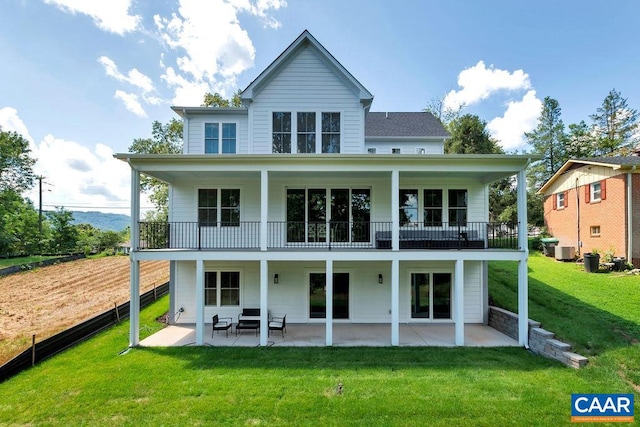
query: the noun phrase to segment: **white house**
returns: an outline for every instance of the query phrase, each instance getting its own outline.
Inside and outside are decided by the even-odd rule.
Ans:
[[[486,324],[488,315],[487,261],[494,260],[518,261],[519,344],[527,344],[527,263],[525,169],[529,160],[526,156],[498,155],[443,155],[447,132],[431,114],[422,112],[402,113],[370,112],[373,96],[306,30],[241,93],[243,108],[172,107],[184,121],[184,154],[175,155],[116,154],[117,158],[129,163],[132,171],[131,296],[139,294],[139,262],[145,260],[171,260],[170,311],[183,310],[178,322],[195,324],[196,344],[203,345],[205,325],[216,314],[236,318],[243,308],[260,308],[260,345],[268,345],[268,315],[287,315],[288,324],[324,323],[327,346],[332,345],[334,323],[390,324],[389,345],[398,346],[400,323],[455,323],[455,344],[464,345],[464,324]],[[518,184],[518,226],[512,228],[489,223],[488,183],[516,174]],[[155,177],[170,184],[169,223],[141,223],[139,214],[140,174]],[[139,304],[132,297],[130,345],[139,345]]]

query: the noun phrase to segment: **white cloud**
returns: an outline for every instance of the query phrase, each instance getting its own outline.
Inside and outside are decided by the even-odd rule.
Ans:
[[[488,98],[496,92],[503,91],[525,90],[531,88],[529,77],[523,70],[518,70],[511,72],[505,70],[497,69],[492,65],[486,67],[484,61],[480,61],[474,66],[466,69],[460,72],[458,76],[458,84],[462,89],[458,91],[454,90],[450,91],[445,97],[444,104],[445,109],[458,110],[460,107],[472,105]]]
[[[128,83],[141,89],[146,93],[154,91],[154,86],[152,80],[135,68],[132,69],[125,75],[118,70],[117,66],[113,60],[105,56],[98,57],[98,62],[103,65],[104,68],[107,75],[114,78],[119,81]]]
[[[524,96],[521,101],[512,101],[508,103],[507,109],[502,117],[496,117],[487,124],[487,128],[493,137],[500,141],[501,146],[507,151],[511,151],[525,148],[526,144],[524,133],[532,131],[536,127],[542,106],[542,101],[536,97],[536,90],[529,90]]]
[[[134,94],[125,92],[120,90],[116,90],[114,98],[119,99],[122,101],[127,109],[128,110],[133,113],[140,117],[148,117],[145,111],[138,100],[138,96]]]
[[[8,132],[16,132],[22,135],[30,144],[33,149],[34,140],[30,135],[26,125],[24,123],[19,117],[16,109],[11,107],[5,107],[0,109],[0,127],[3,131]]]
[[[154,16],[154,22],[162,40],[171,48],[179,52],[175,68],[168,64],[162,77],[175,92],[173,104],[199,105],[205,92],[212,91],[228,96],[237,90],[237,76],[254,65],[255,49],[247,33],[239,24],[238,13],[244,12],[261,18],[267,27],[276,28],[280,25],[269,13],[286,6],[286,2],[281,0],[259,0],[255,2],[248,0],[213,0],[205,2],[196,0],[179,0],[178,13],[168,17]],[[166,65],[163,57],[161,64]]]
[[[121,35],[135,30],[139,28],[141,19],[140,15],[130,15],[129,10],[133,0],[44,0],[45,3],[54,5],[65,12],[74,14],[81,13],[90,16],[93,20],[96,26],[103,30]]]

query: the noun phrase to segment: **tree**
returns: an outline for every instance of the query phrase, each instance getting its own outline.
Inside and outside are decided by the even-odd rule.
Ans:
[[[534,163],[530,169],[530,181],[534,188],[540,188],[560,167],[567,159],[564,149],[565,134],[564,131],[564,124],[561,118],[561,110],[558,101],[548,96],[544,99],[537,126],[533,131],[524,134],[532,148],[534,153],[543,156],[543,159]]]
[[[12,190],[19,194],[21,194],[33,186],[35,177],[32,168],[35,163],[35,159],[30,156],[29,142],[19,134],[15,132],[4,132],[0,127],[0,191],[8,190]]]
[[[12,190],[0,191],[0,255],[4,256],[19,255],[28,255],[40,253],[40,235],[38,225],[38,214],[29,199],[25,199]]]
[[[452,154],[502,154],[503,150],[498,144],[496,140],[492,138],[486,128],[486,122],[482,120],[476,115],[466,114],[453,120],[449,125],[449,131],[452,137],[445,142],[445,153]]]
[[[73,223],[73,215],[71,211],[66,210],[62,207],[57,207],[56,210],[47,214],[49,220],[51,224],[51,237],[50,248],[54,253],[63,254],[75,252],[79,235],[78,230]]]
[[[217,107],[226,108],[233,107],[237,108],[242,106],[242,102],[240,96],[241,92],[239,89],[232,97],[232,99],[230,100],[224,98],[217,92],[213,94],[207,92],[204,96],[202,107]]]
[[[627,99],[614,89],[612,89],[603,101],[602,105],[598,108],[596,113],[590,116],[593,121],[598,136],[596,152],[597,155],[607,155],[619,149],[623,149],[623,154],[633,149],[638,142],[638,111],[627,106]]]
[[[466,105],[462,105],[455,109],[445,106],[445,100],[446,96],[439,98],[432,98],[427,105],[423,111],[431,113],[434,116],[440,121],[447,130],[449,130],[449,125],[455,120],[459,118],[463,109]]]
[[[590,157],[594,155],[596,147],[595,141],[596,139],[593,130],[583,121],[577,124],[569,124],[564,147],[564,151],[567,159],[574,158],[581,158]]]
[[[182,152],[182,141],[183,123],[173,118],[169,123],[163,124],[158,121],[154,121],[152,125],[152,138],[135,138],[128,151],[135,153],[154,154],[177,154]],[[148,219],[153,220],[166,221],[168,217],[168,187],[166,183],[143,175],[140,181],[141,190],[149,195],[149,199],[154,205],[157,212],[154,214],[148,215]]]

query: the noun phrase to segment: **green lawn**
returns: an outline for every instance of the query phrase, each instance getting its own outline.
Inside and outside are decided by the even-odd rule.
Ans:
[[[638,288],[640,277],[633,280],[608,274],[587,275],[571,264],[562,264],[532,254],[530,269],[531,318],[542,321],[544,326],[567,339],[574,334],[579,351],[589,350],[590,366],[578,371],[520,349],[426,348],[177,348],[133,349],[120,356],[128,341],[128,323],[112,328],[93,339],[1,384],[0,389],[0,425],[396,425],[400,426],[451,425],[570,425],[570,393],[632,393],[631,381],[638,383],[640,347],[631,341],[639,338]],[[498,263],[491,266],[491,291],[495,300],[508,306],[514,302],[515,263]],[[161,327],[152,320],[167,309],[166,297],[142,312],[143,337]],[[336,393],[337,383],[343,383],[343,394]],[[637,392],[635,409],[638,414],[640,397]],[[599,288],[617,287],[613,292]]]
[[[47,259],[56,258],[56,256],[29,256],[25,257],[13,258],[4,259],[0,259],[0,268],[4,268],[9,267],[16,265],[29,264],[27,263],[39,262]]]

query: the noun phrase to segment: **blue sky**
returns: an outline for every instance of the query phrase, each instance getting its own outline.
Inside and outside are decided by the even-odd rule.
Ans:
[[[129,213],[129,173],[126,164],[111,159],[114,152],[126,152],[134,138],[150,136],[152,120],[165,122],[174,117],[170,105],[199,105],[206,90],[229,94],[244,88],[306,28],[375,96],[372,111],[421,111],[432,99],[443,98],[448,106],[466,105],[463,111],[479,115],[506,150],[527,149],[521,134],[534,128],[544,96],[558,99],[565,124],[589,120],[612,87],[621,92],[632,108],[640,109],[640,33],[636,28],[640,13],[640,2],[632,0],[605,1],[426,1],[381,2],[353,0],[151,0],[0,0],[0,127],[20,132],[30,140],[37,162],[35,171],[46,177],[45,207],[65,205],[69,209]]]

